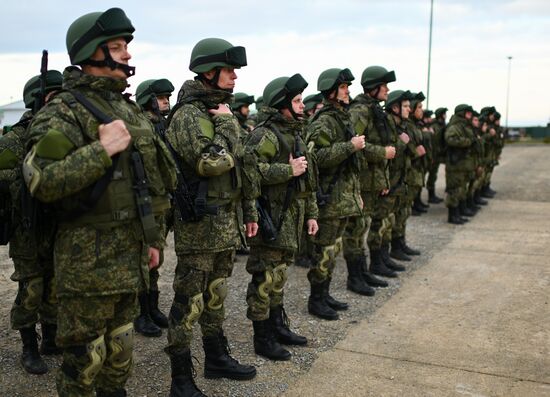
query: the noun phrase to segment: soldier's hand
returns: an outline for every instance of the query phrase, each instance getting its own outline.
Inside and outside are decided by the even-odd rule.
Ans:
[[[386,146],[385,149],[385,158],[388,159],[392,159],[394,158],[396,154],[396,150],[394,146]]]
[[[307,221],[307,225],[308,235],[315,235],[318,231],[319,229],[317,221],[314,219],[308,219]]]
[[[247,223],[246,224],[246,236],[250,238],[256,236],[258,229],[259,228],[257,223],[255,222],[249,222]]]
[[[416,147],[416,151],[417,153],[420,157],[425,155],[426,154],[426,150],[423,145],[419,145]]]
[[[388,194],[390,190],[391,189],[383,189],[381,192],[381,196],[385,196],[388,195]]]
[[[124,123],[122,120],[115,120],[108,124],[101,124],[98,129],[99,137],[100,142],[110,157],[126,149],[130,142],[131,136]]]
[[[149,263],[148,266],[150,270],[151,270],[159,266],[160,258],[160,254],[159,249],[153,247],[149,247],[148,250]]]
[[[223,114],[232,114],[231,110],[227,104],[219,104],[217,109],[209,109],[208,112],[214,115]]]
[[[405,133],[401,133],[399,136],[400,140],[406,144],[408,144],[410,140],[410,139],[409,135]]]
[[[295,177],[299,176],[305,173],[307,169],[307,161],[305,157],[303,156],[297,158],[293,158],[292,154],[289,157],[289,164],[292,168],[292,175]]]
[[[351,138],[351,142],[353,145],[356,151],[363,150],[361,149],[365,148],[365,137],[364,135],[361,135],[357,136],[353,136],[355,137]]]

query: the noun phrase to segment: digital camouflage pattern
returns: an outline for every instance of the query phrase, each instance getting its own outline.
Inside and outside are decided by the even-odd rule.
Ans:
[[[21,198],[23,183],[21,167],[26,151],[26,130],[33,116],[31,111],[27,111],[8,133],[0,138],[0,184],[10,188],[1,194],[10,194],[12,207],[6,210],[11,211],[14,228],[9,245],[9,254],[14,263],[14,272],[11,276],[12,280],[19,283],[18,292],[10,313],[10,317],[12,328],[17,330],[32,327],[40,320],[43,324],[55,324],[57,313],[53,264],[53,248],[55,228],[55,223],[46,217],[44,212],[37,208],[37,214],[41,223],[34,225],[35,229],[31,230],[23,226],[23,217],[21,205]]]
[[[445,120],[435,119],[432,124],[434,132],[432,139],[432,154],[433,160],[429,170],[429,174],[426,183],[426,187],[429,189],[434,190],[437,179],[438,170],[441,163],[445,164],[446,158],[446,152],[445,148],[444,135],[446,127]]]
[[[122,95],[127,85],[127,81],[84,74],[77,67],[68,67],[64,73],[64,90],[37,113],[29,129],[29,136],[33,147],[27,161],[38,170],[28,182],[39,200],[50,203],[58,215],[59,226],[55,244],[55,270],[59,303],[57,340],[64,351],[63,370],[58,373],[57,384],[59,393],[64,396],[93,396],[95,386],[110,391],[123,387],[131,369],[132,321],[136,313],[136,294],[147,284],[148,258],[143,229],[137,214],[130,173],[129,150],[138,151],[142,157],[157,224],[156,239],[149,243],[160,248],[163,244],[162,227],[159,220],[168,204],[168,194],[175,186],[174,164],[164,145],[154,134],[153,127],[137,105]],[[93,208],[74,213],[95,183],[113,163],[98,139],[98,127],[100,123],[87,109],[75,100],[69,90],[78,90],[99,109],[114,119],[122,119],[133,137],[129,147],[121,153],[111,180]],[[117,330],[121,324],[127,324],[129,330],[123,338],[128,343],[117,347],[109,343],[109,335]],[[89,354],[82,354],[90,343],[97,343],[105,349],[104,362]],[[130,357],[119,363],[114,361],[121,355]],[[90,368],[100,369],[99,374],[86,372]],[[115,201],[113,189],[116,185],[119,195]],[[75,215],[67,218],[67,211]]]
[[[207,203],[219,207],[216,215],[207,214],[197,222],[179,222],[177,209],[174,230],[175,249],[178,259],[173,287],[175,295],[170,314],[167,353],[176,354],[188,349],[192,336],[193,325],[197,320],[201,325],[203,336],[213,336],[221,332],[224,316],[224,300],[227,293],[227,279],[232,273],[235,250],[244,239],[243,222],[252,222],[258,220],[253,201],[247,195],[243,201],[243,179],[247,177],[242,171],[244,151],[240,134],[240,127],[235,116],[229,114],[211,115],[207,110],[232,101],[232,95],[225,91],[206,88],[201,82],[189,80],[184,83],[178,94],[178,104],[174,108],[167,133],[167,138],[179,156],[181,170],[188,184],[196,187],[199,181],[197,165],[203,154],[213,145],[223,149],[234,158],[236,166],[223,174],[206,178],[208,183]],[[240,219],[237,207],[242,205],[244,219]]]
[[[268,113],[266,117],[269,121],[254,130],[247,142],[247,152],[253,153],[254,159],[251,163],[259,176],[260,193],[270,205],[266,210],[270,213],[275,225],[279,229],[277,239],[272,242],[264,242],[260,230],[257,236],[249,240],[251,247],[251,252],[247,262],[247,270],[252,276],[252,280],[249,284],[247,294],[248,309],[247,316],[254,321],[261,321],[269,318],[269,309],[283,304],[283,291],[287,276],[286,269],[294,262],[294,254],[298,250],[305,220],[317,219],[318,213],[315,196],[317,176],[313,156],[308,150],[302,139],[303,121],[289,120],[284,117],[274,108],[263,107],[261,112]],[[290,155],[296,156],[296,150],[305,156],[309,166],[306,173],[298,177],[293,177],[289,159]],[[287,210],[283,208],[290,183],[293,191]]]

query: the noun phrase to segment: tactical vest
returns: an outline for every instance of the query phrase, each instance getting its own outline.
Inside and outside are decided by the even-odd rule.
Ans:
[[[191,184],[195,185],[197,192],[197,196],[201,195],[201,190],[206,188],[206,198],[208,204],[223,206],[238,201],[241,196],[242,181],[241,180],[241,159],[235,151],[230,142],[226,142],[229,152],[234,155],[235,165],[230,171],[218,176],[197,179],[194,169],[191,175],[187,175]],[[210,118],[206,117],[199,117],[199,124],[202,134],[210,140],[214,139],[215,130],[214,125]]]
[[[60,223],[74,226],[91,225],[97,228],[108,228],[130,222],[139,217],[138,209],[134,187],[134,174],[131,162],[132,151],[138,152],[141,156],[150,195],[153,215],[162,215],[170,206],[169,196],[165,186],[174,186],[175,174],[167,149],[155,134],[150,122],[143,113],[135,111],[135,120],[123,120],[132,137],[130,145],[123,151],[118,154],[118,160],[113,162],[114,168],[108,185],[92,208],[83,209],[93,187],[87,188],[72,196],[62,199],[60,203],[61,217]],[[96,97],[87,99],[103,113],[110,116],[114,119],[119,118],[104,101]],[[79,106],[71,94],[63,94],[62,99],[72,108]],[[83,134],[90,142],[97,140],[93,132],[84,129]],[[74,213],[79,215],[71,218]]]

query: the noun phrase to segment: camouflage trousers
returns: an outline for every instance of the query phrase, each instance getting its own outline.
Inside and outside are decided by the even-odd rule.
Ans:
[[[331,278],[333,273],[336,262],[336,257],[342,249],[342,238],[347,224],[348,218],[325,218],[318,220],[319,230],[314,241],[313,262],[311,267],[307,275],[308,279],[311,284],[320,284]]]
[[[235,250],[231,249],[219,252],[199,253],[191,253],[183,255],[179,255],[173,284],[175,294],[169,316],[168,345],[165,352],[176,354],[189,349],[193,334],[193,326],[198,321],[201,327],[203,336],[215,336],[221,332],[225,315],[224,302],[227,295],[227,278],[231,276],[234,264]]]
[[[342,238],[344,258],[348,261],[354,261],[357,257],[361,257],[365,255],[365,251],[366,245],[365,238],[371,223],[371,217],[374,212],[374,201],[371,192],[363,191],[362,190],[361,195],[363,202],[362,216],[349,217]]]
[[[135,293],[102,296],[72,297],[60,297],[58,318],[57,345],[63,348],[63,362],[56,379],[58,393],[60,397],[90,397],[95,396],[94,389],[109,392],[123,389],[130,375],[133,363],[132,357],[133,339],[133,320],[137,314],[137,299]]]
[[[57,320],[57,304],[55,280],[52,274],[41,276],[33,277],[18,281],[19,285],[17,294],[10,313],[10,320],[12,329],[17,330],[32,327],[39,321],[44,324],[56,324]],[[21,266],[20,260],[14,258],[14,263],[19,263],[15,266]]]
[[[459,203],[467,198],[467,194],[468,184],[470,179],[471,172],[457,171],[452,171],[446,170],[446,192],[447,194],[445,202],[446,206],[450,208],[454,208],[458,207]]]
[[[431,165],[428,172],[428,177],[426,183],[426,188],[429,190],[435,190],[435,186],[437,179],[440,162],[436,161],[434,161]]]
[[[391,215],[395,205],[395,196],[383,196],[377,195],[375,203],[375,209],[372,220],[371,225],[367,239],[368,248],[372,251],[378,250],[381,248],[382,244],[386,242],[387,236],[391,236],[392,219]]]
[[[313,255],[314,243],[313,244],[314,237],[308,234],[307,226],[307,222],[304,222],[304,226],[302,231],[298,250],[296,254],[296,259],[300,258],[311,259]]]
[[[400,238],[405,236],[406,232],[406,225],[407,221],[411,214],[411,206],[412,202],[408,195],[397,196],[394,204],[393,221],[391,229],[391,239],[395,239]]]
[[[294,258],[294,252],[290,250],[286,250],[263,246],[251,246],[250,255],[247,261],[246,268],[247,272],[253,276],[248,286],[247,293],[247,305],[248,303],[247,317],[253,321],[261,321],[266,320],[269,316],[270,308],[277,307],[283,305],[284,293],[284,287],[287,280],[287,268],[293,264]]]

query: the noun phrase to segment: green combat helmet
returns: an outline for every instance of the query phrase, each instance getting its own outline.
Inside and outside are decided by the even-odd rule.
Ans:
[[[236,110],[243,106],[250,105],[255,102],[254,100],[254,96],[241,92],[234,94],[234,102],[231,107]]]
[[[351,86],[351,82],[354,80],[354,76],[348,68],[342,69],[336,68],[332,68],[324,71],[320,74],[318,79],[317,86],[318,91],[322,93],[324,97],[328,97],[330,93],[337,89],[340,84],[345,83]]]
[[[106,43],[109,40],[117,38],[124,38],[128,44],[133,38],[133,33],[135,29],[123,10],[119,8],[111,8],[104,12],[95,12],[83,15],[72,23],[67,31],[66,40],[66,45],[72,65],[88,65],[100,67],[107,66],[113,70],[120,69],[129,77],[135,74],[135,68],[115,61],[112,58]],[[105,55],[105,59],[100,61],[89,59],[99,46]]]
[[[304,100],[305,110],[306,112],[315,109],[316,106],[320,103],[322,103],[322,94],[319,93],[317,94],[308,95]]]
[[[431,118],[434,113],[432,110],[426,110],[428,109],[424,110],[423,114],[423,118]]]
[[[471,105],[465,104],[460,104],[456,106],[454,112],[456,114],[464,114],[469,111],[469,112],[473,112],[473,109]]]
[[[391,111],[391,108],[393,104],[401,103],[401,102],[406,100],[410,100],[413,98],[413,94],[409,91],[399,90],[393,90],[395,91],[391,91],[388,95],[388,98],[385,103],[385,107],[386,111]]]
[[[423,93],[421,92],[417,92],[419,93],[411,93],[412,96],[411,101],[411,111],[414,112],[414,109],[415,111],[417,105],[426,99]]]
[[[290,77],[280,77],[273,80],[264,88],[263,95],[263,102],[264,106],[275,108],[279,110],[285,108],[287,108],[296,120],[300,117],[293,111],[291,103],[292,99],[297,95],[302,93],[308,85],[305,79],[300,74],[296,74]]]
[[[361,78],[361,85],[363,86],[365,91],[370,91],[385,83],[396,82],[395,71],[389,71],[381,66],[368,66],[363,72]]]
[[[256,110],[260,110],[264,105],[263,98],[263,96],[258,96],[255,102]]]
[[[151,79],[143,82],[137,87],[136,92],[136,102],[143,107],[147,105],[154,95],[155,97],[162,96],[166,96],[170,97],[173,91],[174,91],[174,87],[171,82],[167,79]]]
[[[438,118],[439,118],[448,111],[448,108],[444,107],[440,107],[435,110],[435,117]]]
[[[40,94],[41,82],[40,75],[37,75],[28,80],[24,87],[23,94],[24,103],[26,108],[30,109],[34,109],[35,105],[35,102]],[[62,88],[63,77],[60,71],[54,70],[48,70],[46,74],[45,95],[52,91],[59,90]]]

